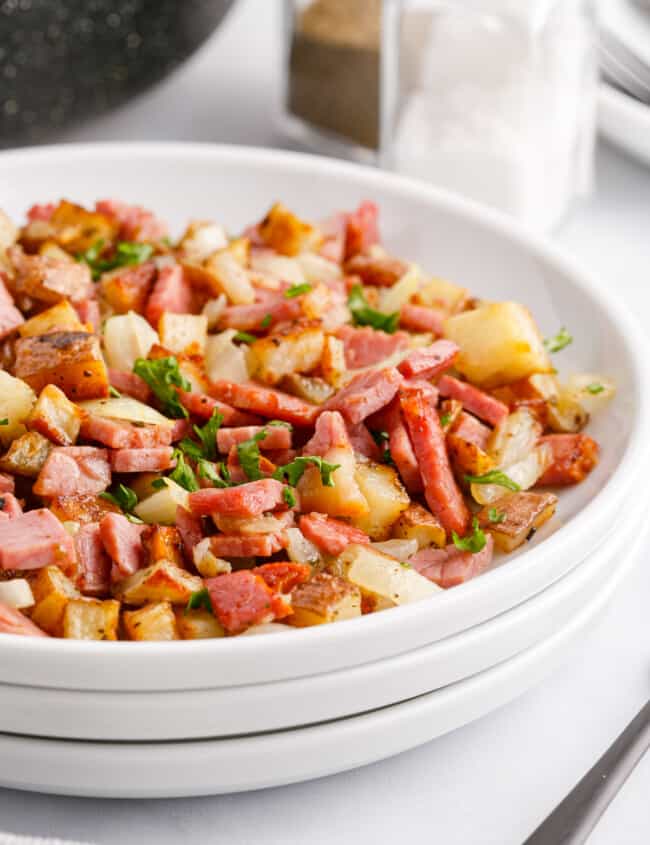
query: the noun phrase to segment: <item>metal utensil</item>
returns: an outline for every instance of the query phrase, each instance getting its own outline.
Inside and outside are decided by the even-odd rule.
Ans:
[[[583,845],[606,809],[650,746],[650,700],[587,774],[526,841],[523,845]]]
[[[605,78],[626,92],[642,102],[650,104],[650,66],[620,39],[610,31],[604,30],[600,32],[599,45],[599,56],[601,69]]]

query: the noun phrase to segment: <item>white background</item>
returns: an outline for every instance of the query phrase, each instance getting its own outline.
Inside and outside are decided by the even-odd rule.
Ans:
[[[74,838],[99,843],[224,843],[240,845],[251,843],[348,843],[381,845],[398,841],[435,842],[444,845],[519,845],[586,771],[648,698],[650,687],[650,562],[643,555],[610,607],[577,652],[568,653],[565,665],[540,687],[488,717],[414,751],[361,770],[297,786],[233,796],[170,801],[98,801],[49,797],[0,790],[0,829],[16,833]],[[118,112],[68,132],[60,141],[159,139],[222,141],[270,146],[283,143],[271,124],[280,78],[273,0],[241,0],[220,31],[174,77]],[[643,320],[650,305],[650,171],[603,145],[598,154],[598,193],[572,215],[555,239],[600,276]],[[599,825],[588,845],[647,845],[650,841],[650,758],[648,754]]]

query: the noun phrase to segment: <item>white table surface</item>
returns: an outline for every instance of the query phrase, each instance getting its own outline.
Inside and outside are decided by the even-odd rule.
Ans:
[[[490,716],[416,750],[360,770],[296,786],[231,796],[170,801],[100,801],[31,795],[0,789],[0,829],[16,833],[68,837],[99,843],[227,843],[231,845],[291,843],[300,841],[381,845],[398,841],[435,842],[444,845],[519,845],[591,765],[648,698],[650,691],[650,630],[648,626],[650,566],[642,559],[596,628],[546,683]],[[114,114],[68,132],[58,140],[181,139],[279,146],[281,139],[272,126],[273,104],[280,84],[272,0],[242,0],[221,29],[189,63],[159,87]],[[650,171],[602,145],[598,157],[598,194],[577,211],[556,236],[561,245],[598,273],[638,314],[650,305]],[[646,845],[650,840],[650,758],[648,754],[611,807],[590,839],[590,845]]]

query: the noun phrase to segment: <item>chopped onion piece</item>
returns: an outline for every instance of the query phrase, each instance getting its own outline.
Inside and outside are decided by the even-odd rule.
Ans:
[[[417,540],[411,539],[393,539],[385,541],[371,544],[372,548],[390,557],[403,562],[407,560],[418,551],[418,544]]]
[[[0,602],[18,609],[25,608],[35,605],[34,597],[29,582],[25,579],[18,578],[7,581],[0,581]]]
[[[296,563],[314,565],[320,561],[320,554],[316,546],[307,539],[297,527],[286,529],[287,543],[287,553],[290,560]]]
[[[131,397],[124,395],[119,397],[84,401],[78,403],[80,408],[96,416],[112,419],[144,424],[173,426],[175,421],[164,416],[153,408]]]

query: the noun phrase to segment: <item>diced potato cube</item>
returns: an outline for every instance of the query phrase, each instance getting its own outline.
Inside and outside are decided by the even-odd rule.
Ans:
[[[74,444],[78,436],[83,414],[80,408],[68,399],[65,394],[54,385],[47,385],[41,392],[35,405],[26,421],[27,428],[37,432],[58,445],[67,446]]]
[[[12,442],[7,453],[0,460],[0,470],[27,477],[36,477],[40,472],[47,458],[52,447],[52,443],[37,432],[28,432]]]
[[[140,570],[117,583],[113,591],[114,596],[130,605],[142,605],[148,602],[165,601],[175,604],[186,604],[193,592],[197,592],[203,588],[203,583],[202,579],[191,574],[166,560],[161,560],[153,565]]]
[[[474,475],[483,475],[495,467],[494,459],[477,445],[451,432],[446,439],[448,451],[452,466],[456,475],[462,479],[465,474]]]
[[[72,255],[83,252],[101,240],[108,244],[117,236],[119,224],[114,220],[100,213],[87,210],[66,200],[62,200],[58,205],[49,221],[56,231],[56,238],[59,244],[67,250]]]
[[[35,602],[32,590],[28,580],[21,578],[16,578],[5,581],[0,581],[0,602],[12,607],[19,609],[27,608],[33,606]]]
[[[214,252],[228,246],[228,239],[224,228],[216,222],[195,220],[190,222],[179,243],[177,249],[186,260],[193,262],[200,263],[209,257]]]
[[[213,330],[218,324],[228,303],[227,297],[223,294],[221,294],[215,298],[207,300],[202,309],[202,314],[206,317],[207,321],[208,329]]]
[[[469,290],[441,279],[431,278],[423,283],[417,293],[416,300],[420,304],[445,310],[451,314],[458,312],[465,306],[470,297]]]
[[[56,331],[45,335],[22,338],[16,342],[16,352],[15,373],[37,391],[42,390],[48,383],[56,384],[72,400],[88,399],[109,396],[109,383],[107,370],[100,349],[99,339],[94,335],[81,332]]]
[[[106,499],[93,494],[77,494],[68,496],[56,497],[50,500],[49,507],[53,514],[62,522],[68,526],[100,522],[108,513],[121,513],[120,509],[114,504]]]
[[[105,322],[103,335],[105,355],[109,367],[131,373],[136,358],[146,358],[153,345],[159,343],[158,334],[142,316],[131,311],[126,314],[111,317]]]
[[[299,255],[295,259],[302,269],[304,276],[304,280],[312,284],[324,283],[328,283],[341,278],[342,274],[341,267],[335,262],[327,259],[313,252],[304,252]]]
[[[64,300],[32,317],[19,327],[19,333],[21,337],[29,337],[43,335],[53,331],[67,331],[80,332],[85,330],[85,326],[81,323],[75,310],[68,300]]]
[[[117,641],[120,609],[119,602],[111,599],[107,600],[101,600],[86,598],[72,599],[66,605],[63,617],[63,637],[70,639],[97,640]]]
[[[281,203],[276,203],[270,210],[258,226],[259,234],[267,245],[282,255],[293,256],[306,251],[315,251],[323,238],[316,228],[310,224],[301,220]]]
[[[151,564],[161,560],[169,561],[181,569],[185,568],[180,534],[176,528],[172,526],[155,525],[143,532],[142,541],[147,560]]]
[[[562,388],[555,400],[549,401],[547,408],[547,425],[556,433],[578,433],[588,424],[589,416],[583,405],[582,399],[578,394]]]
[[[205,363],[205,370],[210,381],[228,380],[238,383],[242,383],[250,379],[245,349],[233,343],[233,339],[237,333],[235,329],[229,329],[208,337],[206,342]]]
[[[314,327],[296,329],[292,327],[281,333],[276,333],[256,341],[250,346],[251,364],[257,377],[268,384],[275,385],[286,375],[293,373],[308,373],[320,363],[324,344],[324,334],[322,329]]]
[[[292,373],[284,377],[280,383],[280,388],[285,391],[304,400],[313,404],[322,404],[328,400],[335,392],[334,388],[323,379],[318,377],[307,376],[303,376],[296,373]]]
[[[518,485],[521,490],[527,490],[533,487],[553,461],[552,449],[546,442],[536,447],[525,457],[514,464],[507,466],[503,471],[511,481]],[[504,494],[504,487],[496,484],[482,484],[472,483],[470,486],[471,494],[475,501],[482,505],[491,504]]]
[[[222,250],[212,254],[206,261],[204,267],[198,269],[198,273],[190,271],[189,276],[191,281],[195,281],[199,285],[205,287],[215,296],[221,293],[225,294],[232,304],[252,304],[255,300],[255,293],[248,270],[241,266],[236,257],[228,250]]]
[[[26,432],[25,423],[36,401],[36,395],[30,386],[24,381],[10,375],[4,370],[0,370],[0,419],[7,419],[7,424],[0,426],[0,442],[6,446]]]
[[[341,621],[361,616],[361,596],[358,588],[342,578],[325,573],[319,573],[311,579],[295,588],[292,594],[292,602],[293,614],[286,619],[289,624],[296,627],[304,627]]]
[[[205,315],[177,314],[165,311],[159,321],[160,343],[172,352],[193,355],[204,355],[207,336],[208,320]]]
[[[175,525],[176,513],[178,505],[189,511],[189,492],[169,478],[164,478],[165,487],[142,501],[134,509],[135,514],[148,524]]]
[[[441,592],[440,588],[410,567],[365,545],[354,544],[347,547],[338,560],[338,564],[341,568],[344,575],[349,581],[359,587],[362,593],[374,599],[378,609],[405,604],[424,599]]]
[[[176,614],[177,627],[181,639],[194,639],[217,638],[225,636],[225,631],[216,618],[210,611],[203,609],[193,609],[187,610],[177,609]]]
[[[356,462],[353,454],[350,450],[342,448],[329,449],[325,456],[327,462],[340,465],[332,474],[333,487],[322,485],[319,469],[313,466],[308,466],[297,486],[300,498],[301,509],[305,512],[315,511],[337,517],[365,517],[369,512],[369,506],[355,478]]]
[[[379,310],[386,314],[391,314],[399,311],[403,305],[407,304],[418,290],[421,282],[421,274],[417,265],[411,264],[405,274],[392,286],[381,290],[379,296]]]
[[[179,639],[179,635],[175,616],[171,604],[165,601],[146,605],[138,610],[123,612],[123,619],[125,631],[129,640],[146,641],[166,641]]]
[[[32,613],[32,619],[41,629],[54,636],[63,636],[63,621],[65,608],[70,600],[80,598],[81,595],[70,579],[56,566],[48,566],[41,569],[31,583],[33,593],[36,604]]]
[[[481,528],[489,531],[493,535],[495,546],[500,550],[507,553],[511,552],[531,538],[538,529],[554,515],[558,500],[553,493],[541,493],[519,492],[504,495],[497,499],[488,507],[484,507],[477,515]]]
[[[331,386],[337,390],[343,386],[347,369],[345,359],[345,346],[342,340],[331,335],[327,335],[325,339],[321,361],[321,366],[323,377]]]
[[[355,479],[361,492],[368,504],[368,513],[364,516],[352,518],[353,524],[365,532],[374,540],[383,540],[389,538],[391,527],[403,511],[407,509],[410,503],[410,498],[403,486],[396,471],[391,467],[370,462],[357,464]]]
[[[402,512],[392,528],[392,537],[410,540],[416,540],[420,549],[433,545],[442,548],[446,546],[446,534],[445,530],[431,513],[421,505],[413,502]]]
[[[144,311],[154,280],[155,275],[150,265],[144,265],[140,267],[121,267],[103,274],[98,284],[101,300],[109,312],[118,315],[123,315],[131,311],[138,313]]]
[[[457,369],[473,383],[488,388],[509,383],[536,373],[549,373],[552,368],[549,357],[544,347],[542,338],[531,314],[524,306],[511,302],[484,305],[476,309],[459,314],[446,320],[444,327],[444,336],[457,343],[461,351],[456,363]]]

